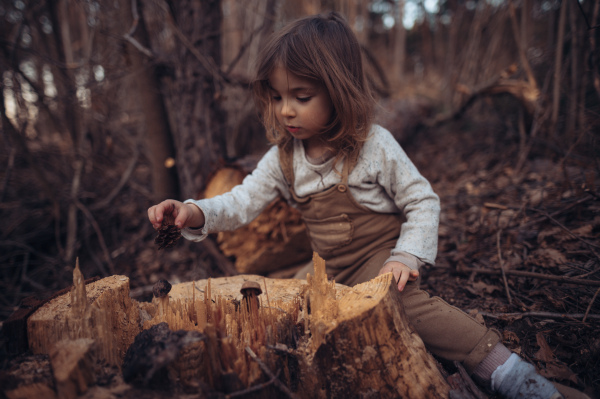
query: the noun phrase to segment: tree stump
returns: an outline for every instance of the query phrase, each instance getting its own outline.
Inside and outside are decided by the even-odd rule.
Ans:
[[[75,338],[94,338],[94,355],[121,366],[126,349],[129,364],[145,364],[144,373],[131,377],[132,383],[150,381],[155,372],[164,376],[165,385],[178,384],[196,389],[201,386],[222,394],[261,390],[261,396],[283,395],[289,397],[375,397],[447,398],[450,389],[433,359],[408,323],[391,272],[351,288],[327,280],[324,260],[314,254],[315,276],[308,276],[307,280],[289,279],[271,279],[255,275],[243,275],[175,284],[167,295],[162,291],[153,301],[153,308],[129,299],[128,279],[122,276],[112,276],[83,287],[77,283],[71,293],[54,299],[36,311],[28,321],[29,341],[34,353],[57,353],[68,349],[77,355],[64,368],[65,391],[73,392],[90,384],[94,378],[74,372],[76,364],[85,364],[88,371],[89,350],[76,350]],[[153,335],[139,334],[132,346],[135,334],[152,328]],[[80,388],[73,388],[72,381],[81,381]],[[77,269],[73,280],[82,282]],[[92,349],[91,341],[82,341]],[[142,321],[140,313],[149,315]]]

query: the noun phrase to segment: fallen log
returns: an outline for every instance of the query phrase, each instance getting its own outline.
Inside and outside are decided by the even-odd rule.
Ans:
[[[89,364],[92,347],[98,360],[122,366],[126,357],[127,380],[143,389],[154,376],[162,375],[163,388],[177,385],[205,392],[235,395],[239,392],[252,392],[260,397],[279,395],[304,397],[375,396],[379,397],[446,398],[451,390],[437,364],[407,321],[392,274],[387,274],[355,287],[348,287],[327,280],[324,260],[314,254],[315,276],[308,276],[307,280],[289,279],[271,279],[256,275],[241,275],[170,285],[161,283],[151,306],[129,299],[128,279],[122,276],[112,276],[83,287],[79,283],[84,278],[76,273],[73,292],[50,301],[31,316],[28,325],[29,342],[34,353],[68,353],[72,354],[70,360],[62,363],[67,376],[62,378],[65,396],[89,386],[94,380],[88,373],[78,374],[74,365],[81,364],[84,371],[94,370]],[[80,351],[74,342],[86,343]],[[73,385],[73,381],[81,381],[80,387]]]
[[[254,220],[248,225],[232,231],[217,233],[217,240],[220,249],[227,257],[235,257],[235,266],[239,273],[246,274],[265,274],[290,267],[310,260],[312,252],[306,229],[299,212],[290,206],[282,199],[276,199]],[[217,171],[209,180],[204,194],[204,198],[211,198],[229,191],[235,186],[242,182],[246,174],[240,168],[232,167],[226,167]]]

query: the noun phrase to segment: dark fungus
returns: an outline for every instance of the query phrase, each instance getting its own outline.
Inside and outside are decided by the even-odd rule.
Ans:
[[[166,280],[162,279],[155,283],[153,287],[153,296],[156,298],[161,298],[167,296],[170,291],[172,287],[172,285]]]
[[[246,281],[242,286],[240,290],[241,293],[244,297],[252,295],[259,296],[262,292],[261,285],[257,282],[250,281]]]

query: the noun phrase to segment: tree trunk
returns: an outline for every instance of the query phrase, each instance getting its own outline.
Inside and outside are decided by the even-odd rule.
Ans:
[[[130,44],[126,50],[135,74],[133,78],[135,90],[131,93],[139,104],[141,113],[144,119],[143,129],[152,169],[152,189],[154,202],[159,202],[167,198],[177,198],[179,193],[176,169],[174,164],[175,152],[173,141],[166,111],[156,73],[156,67],[142,52]],[[139,17],[136,2],[132,2],[131,6],[123,6],[125,27],[137,26],[136,31],[127,33],[132,35],[135,33],[141,45],[145,47],[151,47],[144,19]]]
[[[404,67],[406,60],[406,39],[407,35],[406,30],[403,24],[404,10],[405,1],[401,0],[394,6],[395,20],[393,42],[393,49],[391,53],[392,58],[391,63],[391,68],[390,79],[395,90],[397,90],[402,87],[404,72]]]
[[[207,177],[216,166],[217,161],[225,155],[224,132],[224,114],[220,105],[222,90],[222,80],[219,68],[221,64],[220,32],[221,26],[221,4],[219,0],[184,0],[171,3],[174,14],[174,22],[171,28],[178,41],[170,57],[174,69],[173,78],[167,77],[163,78],[163,86],[175,141],[176,163],[182,198],[196,198],[205,185]]]

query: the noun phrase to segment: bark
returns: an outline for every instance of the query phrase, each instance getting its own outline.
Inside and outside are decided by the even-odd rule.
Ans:
[[[168,198],[177,198],[179,195],[177,175],[174,163],[175,151],[167,114],[161,93],[155,65],[149,58],[140,51],[132,46],[128,46],[127,50],[129,59],[135,72],[133,79],[135,83],[135,91],[130,92],[139,102],[141,113],[144,119],[143,129],[152,169],[152,188],[154,201],[158,202]],[[148,34],[143,18],[140,18],[136,6],[136,1],[133,1],[131,7],[124,6],[125,23],[132,25],[131,34],[135,31],[139,43],[147,49],[150,45]]]
[[[221,24],[221,2],[217,0],[186,0],[171,3],[174,13],[171,29],[179,41],[170,55],[174,78],[165,77],[162,82],[171,123],[174,132],[176,155],[176,164],[182,198],[196,198],[205,185],[207,176],[215,169],[218,160],[225,156],[224,131],[224,115],[220,103],[222,92],[222,81],[219,68],[221,64],[220,32]]]

